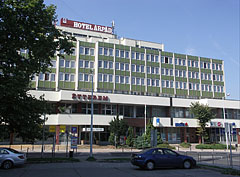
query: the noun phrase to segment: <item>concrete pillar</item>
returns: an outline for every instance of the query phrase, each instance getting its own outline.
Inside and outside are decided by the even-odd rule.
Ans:
[[[59,144],[59,137],[60,125],[57,125],[56,128],[56,144]]]

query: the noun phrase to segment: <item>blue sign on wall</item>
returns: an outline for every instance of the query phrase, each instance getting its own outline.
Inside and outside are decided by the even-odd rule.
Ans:
[[[77,127],[71,127],[71,133],[77,133]]]
[[[183,123],[175,123],[175,126],[178,127],[184,127],[186,125]]]

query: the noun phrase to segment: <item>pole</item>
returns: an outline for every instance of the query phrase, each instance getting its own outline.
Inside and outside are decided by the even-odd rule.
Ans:
[[[146,133],[146,113],[147,115],[146,107],[146,103],[145,106],[145,135]]]
[[[44,149],[44,145],[45,133],[45,125],[46,115],[44,112],[44,121],[42,133],[42,143],[41,154],[41,158],[43,158]]]
[[[226,141],[227,151],[228,149],[228,136],[227,133],[228,135],[226,126],[227,125],[226,123],[225,110],[225,101],[223,97],[223,113],[224,121],[225,133]]]
[[[91,125],[90,140],[90,157],[93,157],[92,150],[92,145],[93,141],[92,143],[93,139],[93,71],[91,71],[92,75],[91,76],[92,80],[92,84],[91,97]]]
[[[231,135],[232,125],[230,124],[228,124],[229,128],[228,126],[229,130],[229,135],[230,149],[230,165],[232,168],[233,163],[232,165],[232,152],[231,139]]]
[[[69,134],[67,130],[66,131],[66,142],[67,140],[66,145],[66,157],[68,157],[68,136]]]

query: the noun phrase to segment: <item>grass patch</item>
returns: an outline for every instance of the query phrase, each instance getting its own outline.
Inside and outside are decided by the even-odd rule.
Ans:
[[[224,144],[198,144],[200,145],[196,145],[196,149],[227,149],[227,146]],[[232,145],[232,149],[235,149],[234,145],[233,147]],[[230,149],[230,146],[229,147]]]
[[[180,143],[180,146],[184,148],[190,148],[191,146],[191,144],[189,143],[184,142]]]
[[[75,158],[28,158],[27,161],[27,163],[57,163],[72,162],[80,162],[80,160]]]
[[[208,169],[220,172],[223,174],[227,174],[232,175],[240,176],[240,170],[233,169],[231,168],[227,168],[215,166],[198,164],[198,167],[205,169]]]
[[[92,157],[89,157],[85,160],[88,161],[96,161],[96,158]]]

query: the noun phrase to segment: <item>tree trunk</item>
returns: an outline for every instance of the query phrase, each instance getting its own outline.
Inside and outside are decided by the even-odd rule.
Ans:
[[[12,145],[13,145],[14,135],[14,133],[12,131],[10,134],[10,140],[9,144]]]
[[[202,135],[202,142],[204,145],[204,137]]]

